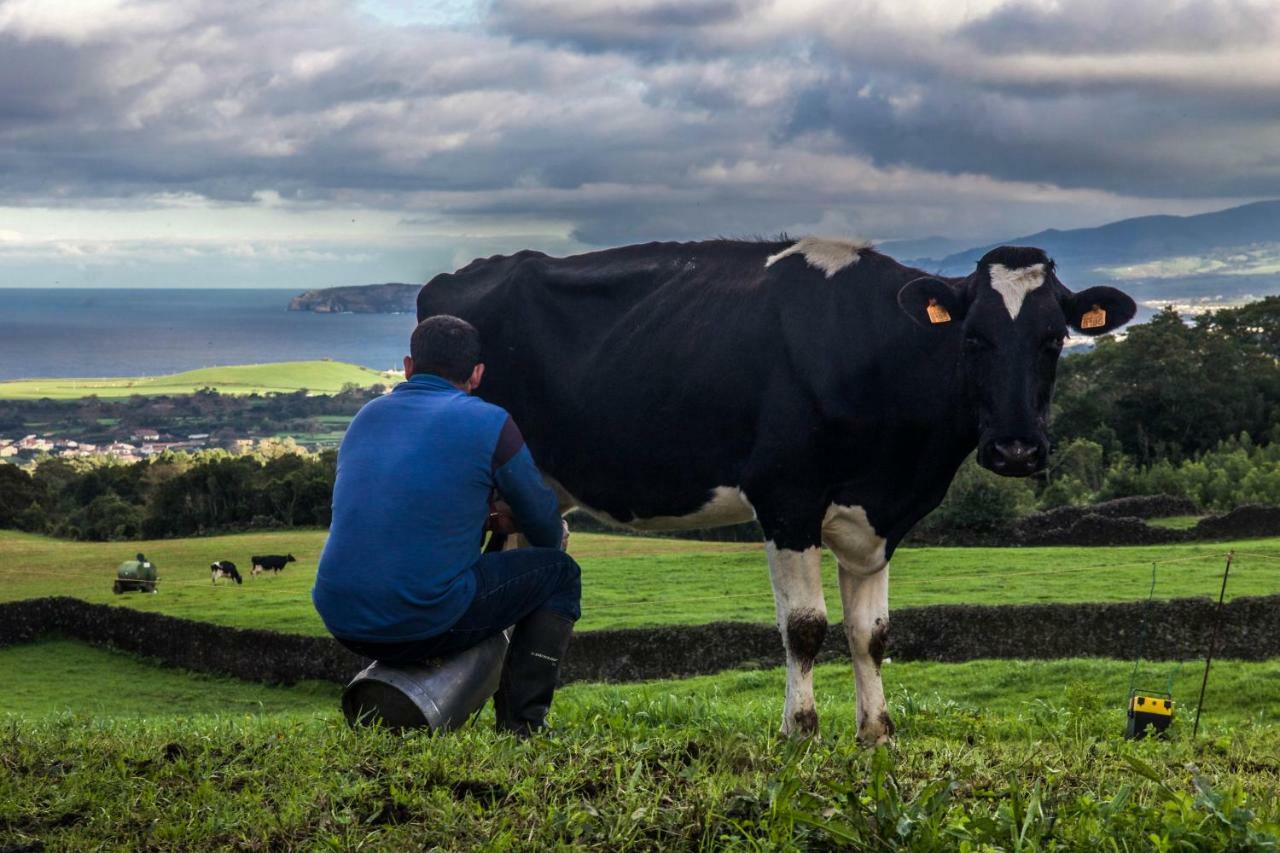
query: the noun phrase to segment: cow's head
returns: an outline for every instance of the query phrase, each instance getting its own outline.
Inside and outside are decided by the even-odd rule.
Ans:
[[[1003,247],[987,252],[972,275],[956,283],[926,276],[907,283],[898,294],[899,305],[914,321],[937,334],[962,333],[962,370],[968,396],[977,407],[978,464],[1004,476],[1025,476],[1043,469],[1048,459],[1047,420],[1056,367],[1069,328],[1089,336],[1115,330],[1132,318],[1137,308],[1130,297],[1115,288],[1100,286],[1072,294],[1055,276],[1053,262],[1039,248]]]

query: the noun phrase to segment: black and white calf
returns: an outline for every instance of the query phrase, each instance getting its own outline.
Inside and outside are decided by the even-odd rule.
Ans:
[[[232,580],[237,584],[242,584],[243,580],[235,564],[229,561],[221,560],[211,564],[211,579],[214,584],[220,579],[224,578]]]
[[[288,563],[297,561],[291,553],[286,555],[256,555],[251,557],[251,575],[256,576],[270,570],[277,575]]]
[[[782,731],[817,731],[811,669],[828,627],[820,570],[821,546],[834,552],[858,696],[858,736],[866,743],[882,742],[893,732],[878,672],[889,636],[888,565],[895,548],[912,527],[941,501],[959,465],[976,447],[980,464],[1003,475],[1024,476],[1044,468],[1048,458],[1047,415],[1057,362],[1069,328],[1091,335],[1111,331],[1131,319],[1136,307],[1128,296],[1108,286],[1072,293],[1056,278],[1052,261],[1036,248],[1005,247],[990,251],[965,278],[937,278],[904,266],[861,243],[808,238],[794,242],[721,241],[634,246],[558,259],[534,252],[484,259],[430,281],[418,295],[418,318],[450,313],[471,321],[481,333],[487,370],[479,395],[510,410],[565,511],[576,506],[606,520],[641,530],[713,527],[757,518],[763,529],[788,672]]]

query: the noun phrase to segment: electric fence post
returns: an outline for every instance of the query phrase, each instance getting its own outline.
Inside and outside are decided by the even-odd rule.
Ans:
[[[1198,728],[1205,695],[1212,657],[1217,645],[1221,620],[1221,615],[1229,573],[1234,557],[1234,551],[1230,551],[1227,556],[1218,603],[1214,613],[1213,629],[1209,646],[1206,656],[1204,673],[1197,706],[1196,716],[1193,728],[1193,739],[1198,735]]]

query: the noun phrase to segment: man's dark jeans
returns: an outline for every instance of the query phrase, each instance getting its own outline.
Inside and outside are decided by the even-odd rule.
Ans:
[[[475,597],[461,617],[450,629],[435,637],[399,643],[377,643],[338,639],[341,644],[357,654],[395,665],[415,664],[429,658],[447,656],[474,646],[514,624],[536,610],[551,610],[573,621],[579,619],[581,589],[580,570],[576,562],[565,552],[556,549],[527,547],[482,555],[472,570],[476,579]]]

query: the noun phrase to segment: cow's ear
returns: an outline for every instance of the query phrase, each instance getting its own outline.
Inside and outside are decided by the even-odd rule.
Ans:
[[[1063,301],[1063,309],[1070,326],[1083,334],[1094,336],[1113,331],[1131,320],[1136,312],[1136,305],[1133,299],[1123,292],[1109,286],[1097,286],[1072,294]]]
[[[898,304],[905,313],[924,328],[944,328],[963,321],[967,306],[961,291],[940,279],[923,276],[908,283],[898,293]]]

